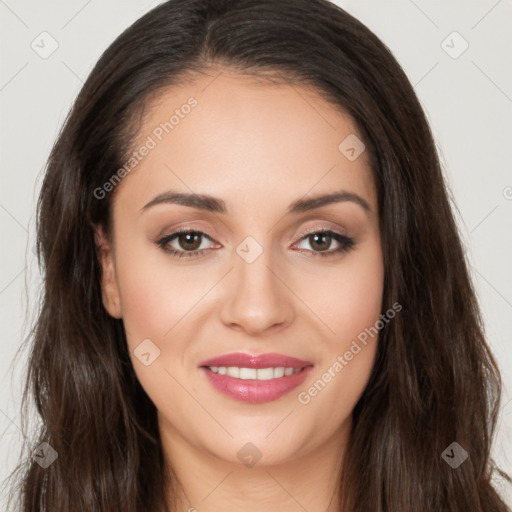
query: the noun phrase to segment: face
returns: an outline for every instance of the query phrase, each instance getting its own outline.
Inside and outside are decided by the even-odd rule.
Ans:
[[[349,430],[352,410],[367,384],[375,359],[377,336],[363,344],[360,335],[380,319],[384,276],[375,184],[355,123],[313,92],[297,85],[263,85],[224,70],[217,78],[203,76],[188,85],[169,89],[151,105],[133,150],[138,154],[114,192],[112,244],[98,229],[97,242],[101,249],[103,302],[110,315],[123,319],[133,366],[139,381],[157,408],[161,430],[177,450],[189,446],[226,462],[242,464],[246,455],[260,457],[259,464],[287,463],[318,449],[338,434]]]

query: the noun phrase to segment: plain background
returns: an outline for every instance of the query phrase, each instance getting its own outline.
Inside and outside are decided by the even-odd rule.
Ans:
[[[512,473],[512,293],[512,150],[512,70],[510,66],[512,6],[511,0],[428,0],[337,0],[338,4],[357,17],[378,35],[392,51],[405,70],[426,112],[436,139],[447,181],[457,205],[456,216],[466,247],[486,326],[488,339],[503,373],[504,391],[497,436],[492,453],[504,470]],[[48,154],[75,96],[100,55],[122,30],[159,2],[127,0],[69,0],[37,2],[33,0],[0,0],[1,53],[0,98],[1,117],[0,218],[1,259],[0,268],[0,386],[1,482],[14,466],[25,435],[20,428],[19,406],[26,353],[11,366],[14,355],[27,331],[41,281],[34,256],[34,211],[42,173]],[[44,59],[32,48],[43,38],[45,51],[58,44],[53,54]],[[500,488],[512,505],[512,488],[501,484]]]

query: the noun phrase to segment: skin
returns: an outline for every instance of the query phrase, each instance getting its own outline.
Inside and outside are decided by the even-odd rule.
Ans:
[[[157,409],[164,453],[179,482],[175,504],[169,495],[172,510],[218,511],[227,508],[248,511],[337,511],[335,499],[330,503],[351,426],[352,412],[368,381],[375,359],[377,337],[368,343],[306,406],[298,402],[298,394],[308,389],[346,351],[360,332],[376,323],[381,312],[384,275],[375,186],[365,151],[354,161],[349,161],[337,148],[349,134],[359,134],[353,121],[312,91],[296,84],[262,84],[224,68],[220,75],[200,76],[194,83],[169,89],[154,101],[140,131],[136,147],[192,95],[199,103],[119,184],[114,195],[112,242],[98,228],[97,239],[103,272],[102,283],[104,305],[111,316],[123,319],[135,373]],[[248,404],[227,397],[213,388],[197,366],[202,360],[231,352],[257,354],[276,352],[314,362],[314,369],[303,385],[277,400],[262,404]],[[227,202],[227,214],[208,212],[176,204],[158,204],[141,213],[141,208],[156,196],[169,190],[210,194]],[[178,258],[165,253],[154,241],[180,227],[191,227],[207,234],[201,240],[202,255]],[[370,213],[353,201],[338,202],[299,214],[286,214],[289,203],[342,189],[355,193],[368,202]],[[325,257],[311,253],[321,251],[304,232],[310,228],[320,232],[330,229],[354,238],[355,244],[349,251]],[[248,235],[254,238],[264,251],[253,263],[247,263],[235,250]],[[133,354],[143,339],[150,339],[161,353],[148,367]],[[255,466],[245,466],[236,453],[250,441],[262,454]],[[178,251],[188,248],[176,238],[168,244]],[[330,252],[341,245],[334,240],[324,246]]]

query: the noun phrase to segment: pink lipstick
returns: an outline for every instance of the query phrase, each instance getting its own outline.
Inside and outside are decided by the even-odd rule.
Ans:
[[[250,403],[262,403],[275,400],[288,393],[303,383],[314,366],[312,362],[274,353],[270,353],[258,355],[253,355],[242,353],[232,353],[206,360],[200,363],[200,370],[208,379],[212,386],[220,392],[234,399]]]

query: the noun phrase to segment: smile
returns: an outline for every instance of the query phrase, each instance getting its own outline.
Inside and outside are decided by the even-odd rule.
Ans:
[[[198,369],[204,375],[211,386],[223,395],[235,400],[248,403],[257,404],[274,401],[286,395],[303,383],[313,369],[313,365],[300,368],[286,368],[282,367],[257,369],[241,367],[213,367],[203,366]]]
[[[233,366],[229,367],[224,367],[210,366],[209,370],[220,375],[227,375],[238,379],[247,380],[253,379],[262,381],[280,378],[300,372],[302,368],[280,367],[259,368],[259,369],[254,368],[238,367]]]
[[[313,362],[282,354],[274,353],[253,354],[243,353],[229,353],[202,361],[199,365],[199,371],[203,374],[210,385],[217,391],[231,399],[248,403],[263,403],[277,400],[301,385],[310,373],[314,366]]]

